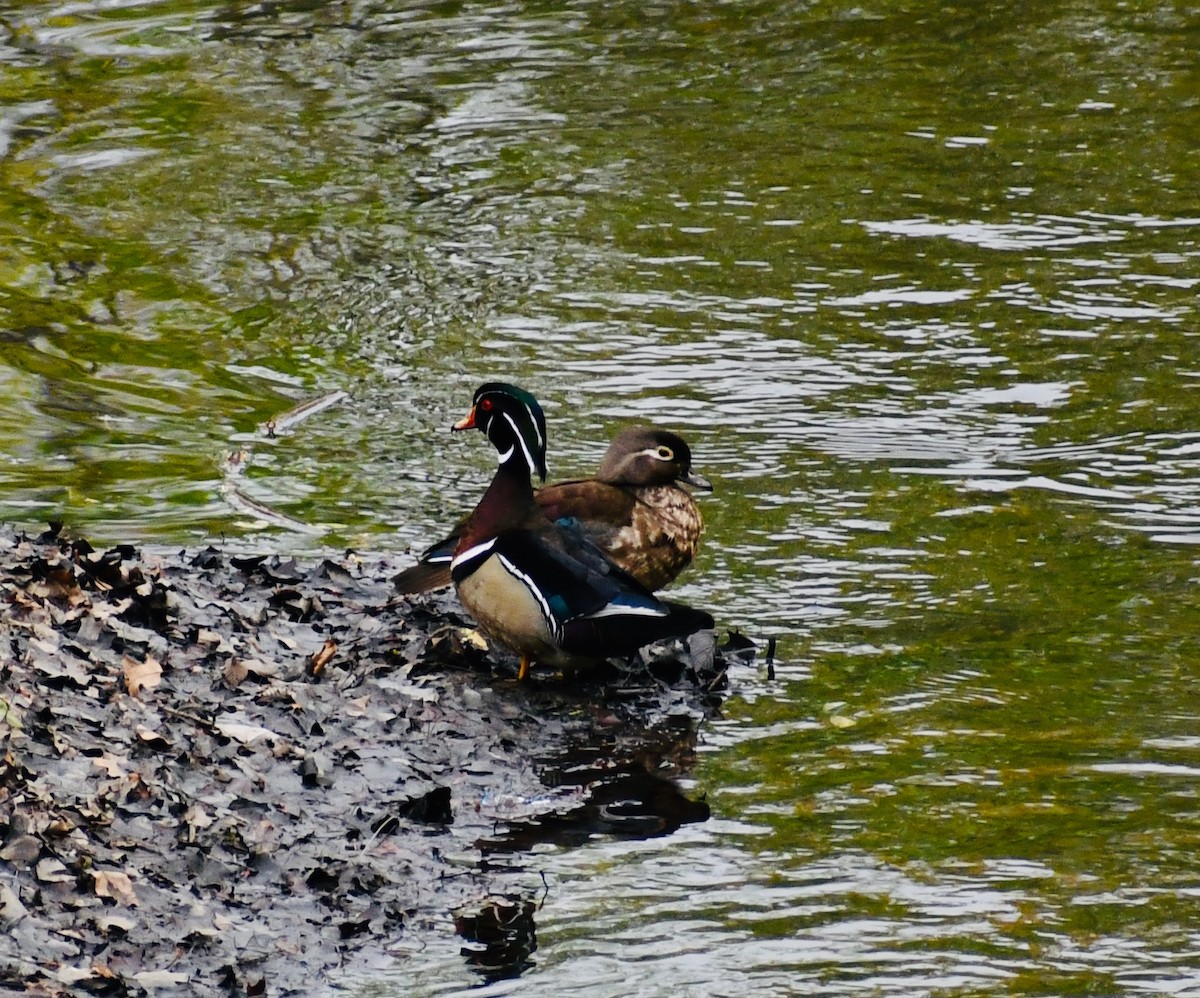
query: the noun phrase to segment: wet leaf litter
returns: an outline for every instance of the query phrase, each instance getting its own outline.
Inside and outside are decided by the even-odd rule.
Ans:
[[[682,792],[673,778],[691,766],[698,723],[718,709],[729,661],[754,655],[745,639],[717,648],[710,634],[647,650],[637,658],[569,683],[548,674],[517,685],[514,660],[481,647],[452,595],[395,598],[390,581],[402,559],[350,553],[305,564],[271,555],[246,557],[209,547],[199,551],[136,550],[124,544],[101,552],[53,527],[36,538],[0,528],[0,972],[0,983],[44,994],[136,994],[172,988],[199,994],[307,994],[391,964],[398,947],[424,932],[445,932],[454,912],[468,963],[486,980],[521,972],[536,945],[534,899],[545,887],[530,848],[546,841],[569,847],[599,835],[649,838],[708,817],[707,804]]]

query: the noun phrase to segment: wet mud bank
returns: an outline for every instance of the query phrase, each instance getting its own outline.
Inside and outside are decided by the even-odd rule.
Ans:
[[[42,994],[314,994],[391,963],[397,942],[445,928],[452,912],[466,958],[485,979],[518,974],[536,947],[536,898],[547,888],[528,849],[540,843],[578,844],[597,834],[646,838],[709,816],[703,798],[685,794],[674,780],[691,766],[698,724],[719,709],[728,663],[752,655],[748,642],[701,635],[571,683],[546,673],[515,683],[515,660],[481,647],[452,595],[398,599],[389,580],[408,558],[348,553],[305,564],[273,556],[243,557],[217,550],[96,549],[53,528],[37,537],[0,527],[0,985]]]

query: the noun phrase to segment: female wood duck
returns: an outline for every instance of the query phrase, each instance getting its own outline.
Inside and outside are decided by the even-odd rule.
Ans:
[[[530,475],[545,479],[545,418],[537,401],[522,389],[503,383],[486,383],[476,391],[470,413],[452,429],[480,428],[499,454],[499,466],[483,498],[464,524],[451,560],[451,575],[461,600],[487,634],[512,648],[522,657],[518,678],[524,678],[532,660],[560,668],[578,667],[615,655],[629,654],[651,641],[689,634],[714,625],[711,615],[679,604],[661,601],[611,561],[579,531],[548,520],[535,500]]]
[[[709,492],[712,484],[692,470],[690,446],[677,434],[658,428],[642,426],[622,430],[611,443],[595,478],[561,482],[536,490],[535,499],[548,519],[569,521],[643,586],[653,591],[670,583],[695,558],[703,528],[702,515],[693,497],[680,483]],[[463,526],[460,522],[451,535],[424,551],[418,563],[393,577],[399,592],[412,594],[450,585],[450,562]]]

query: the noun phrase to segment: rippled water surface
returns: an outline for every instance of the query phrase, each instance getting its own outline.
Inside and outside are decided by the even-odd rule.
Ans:
[[[1200,994],[1200,698],[1197,691],[1200,446],[1197,290],[1200,285],[1200,32],[1186,8],[1141,2],[945,5],[272,2],[0,2],[0,518],[32,526],[56,516],[97,540],[197,544],[220,535],[253,550],[417,547],[479,495],[493,461],[482,441],[448,436],[478,381],[504,377],[538,393],[551,419],[551,474],[563,478],[592,468],[612,431],[631,420],[666,422],[685,434],[717,492],[704,500],[708,546],[677,592],[712,609],[722,626],[779,642],[776,669],[740,668],[722,716],[704,726],[687,792],[708,795],[714,818],[659,839],[540,848],[527,858],[538,944],[520,978],[487,982],[463,957],[448,914],[433,942],[398,938],[396,966],[361,976],[371,994],[697,995]],[[339,390],[346,400],[268,440],[260,426],[305,399]]]

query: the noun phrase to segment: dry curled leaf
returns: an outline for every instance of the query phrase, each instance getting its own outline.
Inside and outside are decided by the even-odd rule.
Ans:
[[[118,871],[93,870],[95,892],[97,896],[112,898],[130,906],[134,906],[138,904],[131,880],[128,874]]]
[[[9,887],[5,884],[0,883],[0,926],[7,926],[14,925],[29,913],[20,900],[19,896]]]
[[[17,731],[21,730],[24,727],[21,712],[10,701],[4,698],[0,698],[0,724],[5,725],[11,729]]]
[[[279,736],[269,729],[258,725],[231,720],[220,719],[215,722],[216,729],[226,737],[243,744],[248,744],[259,738],[274,740]]]
[[[189,977],[186,973],[163,970],[154,970],[135,973],[131,976],[138,985],[147,990],[163,987],[174,987],[188,982]]]
[[[40,855],[42,845],[41,840],[32,835],[25,834],[16,836],[6,843],[0,851],[0,860],[8,862],[21,862],[26,863],[31,862]]]
[[[322,648],[311,657],[306,674],[312,677],[319,676],[337,651],[338,647],[334,641],[327,639]]]
[[[252,675],[260,679],[267,679],[277,676],[281,671],[277,663],[257,658],[231,658],[222,669],[222,674],[225,681],[231,688],[238,688],[247,677]]]
[[[106,752],[100,756],[91,758],[92,764],[105,770],[108,776],[114,778],[119,778],[127,775],[128,760],[117,757],[110,752]]]
[[[143,724],[137,724],[134,729],[135,733],[140,740],[149,747],[159,749],[166,749],[170,747],[171,743],[169,739],[157,731]]]
[[[194,803],[185,813],[182,820],[187,829],[185,841],[190,842],[196,841],[196,831],[210,827],[214,822],[214,818],[210,816],[200,804]]]
[[[40,882],[47,883],[67,883],[75,879],[74,875],[68,871],[65,865],[59,860],[48,856],[38,862],[35,869],[35,875]]]
[[[249,670],[243,660],[236,658],[229,658],[222,670],[222,675],[227,685],[236,690],[249,674]]]
[[[98,930],[107,934],[115,931],[127,934],[133,931],[136,924],[133,919],[124,916],[112,914],[103,914],[95,917],[93,921]]]
[[[152,689],[161,682],[162,674],[162,666],[155,657],[148,655],[142,663],[127,655],[123,657],[122,667],[124,680],[126,688],[132,697],[138,698],[143,689]]]
[[[70,985],[91,979],[97,976],[94,970],[90,967],[73,967],[63,966],[56,970],[54,975],[59,984]]]

